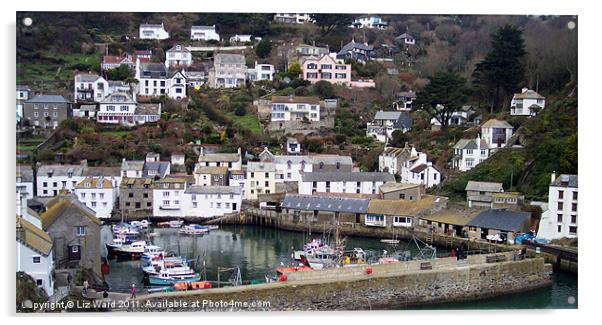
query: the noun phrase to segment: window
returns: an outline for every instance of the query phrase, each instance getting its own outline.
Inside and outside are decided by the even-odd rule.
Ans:
[[[562,222],[563,220],[563,216],[562,214],[558,214],[557,217],[557,222]]]
[[[41,257],[39,256],[34,256],[33,259],[33,263],[35,264],[39,264],[41,261]]]
[[[558,202],[557,210],[563,210],[563,203],[562,202]]]
[[[36,285],[39,286],[43,286],[43,280],[41,279],[36,279]]]
[[[76,226],[76,236],[81,237],[85,236],[86,234],[86,227],[84,226]]]
[[[570,226],[569,229],[569,234],[574,235],[578,234],[577,233],[577,227],[575,226]]]
[[[95,202],[91,202],[91,206],[94,207],[96,207],[97,203]]]
[[[571,218],[571,224],[576,224],[577,222],[577,217],[576,215],[572,215]]]
[[[400,193],[399,195],[399,199],[405,199],[405,194],[404,193]]]
[[[558,193],[558,197],[559,199],[563,199],[564,197],[564,191],[560,190]]]
[[[572,210],[573,212],[577,212],[577,203],[572,203]]]
[[[560,233],[562,232],[562,227],[563,226],[559,225],[557,227],[557,232]]]

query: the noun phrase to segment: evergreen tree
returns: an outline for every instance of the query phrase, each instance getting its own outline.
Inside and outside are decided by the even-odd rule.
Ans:
[[[260,58],[264,58],[268,57],[272,49],[272,45],[269,39],[268,38],[264,38],[257,44],[256,49],[256,55]]]
[[[429,83],[422,91],[418,92],[416,101],[417,107],[421,107],[428,113],[431,118],[434,118],[441,123],[442,130],[446,130],[448,125],[448,121],[453,112],[461,108],[465,101],[467,96],[466,81],[465,79],[453,73],[445,72],[436,72],[433,76],[429,78]]]
[[[524,80],[525,70],[525,64],[523,59],[526,53],[522,32],[516,27],[511,25],[506,25],[499,28],[492,36],[492,49],[482,61],[476,65],[473,75],[473,79],[477,92],[489,100],[492,111],[499,108],[504,107],[509,99],[508,96],[514,92]]]
[[[351,16],[347,14],[311,14],[310,17],[314,20],[314,24],[320,27],[322,36],[324,36],[328,34],[332,31],[340,27],[344,27],[350,25],[353,21]]]

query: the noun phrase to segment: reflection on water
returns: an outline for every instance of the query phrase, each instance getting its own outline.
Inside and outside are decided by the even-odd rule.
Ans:
[[[307,233],[294,232],[253,226],[224,226],[203,236],[191,236],[179,235],[177,229],[155,229],[159,236],[152,238],[152,242],[167,250],[194,260],[205,260],[207,280],[217,280],[217,267],[240,267],[242,280],[263,280],[266,274],[271,273],[282,263],[287,264],[291,262],[291,253],[293,249],[299,249],[311,238],[321,236],[317,233],[310,237]],[[569,297],[577,298],[577,276],[558,272],[554,274],[553,286],[524,293],[510,295],[478,301],[451,303],[425,307],[423,309],[469,309],[524,308],[576,308],[578,303],[569,304]],[[117,262],[113,259],[110,263],[110,273],[105,277],[113,291],[127,291],[132,283],[142,285],[142,274],[139,261]],[[382,243],[377,239],[352,237],[348,237],[346,247],[350,249],[357,247],[382,253],[385,249],[391,252],[391,246]],[[400,242],[396,249],[411,250],[414,255],[418,252],[416,244],[411,242]],[[111,240],[111,232],[109,226],[103,226],[101,236],[103,244]],[[447,249],[437,248],[438,255],[445,256],[450,253]],[[222,281],[228,278],[230,274],[222,273]],[[197,273],[201,269],[196,267]]]

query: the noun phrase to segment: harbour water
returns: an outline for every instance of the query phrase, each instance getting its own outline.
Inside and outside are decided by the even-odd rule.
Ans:
[[[322,236],[318,234],[310,234],[253,226],[225,226],[202,236],[193,236],[179,235],[177,229],[154,229],[159,235],[151,238],[153,243],[177,254],[193,260],[204,261],[207,280],[217,281],[217,268],[239,267],[243,281],[265,281],[265,274],[273,274],[277,266],[290,263],[293,249],[300,249],[309,239]],[[558,308],[576,308],[578,303],[569,304],[569,297],[577,298],[577,276],[563,273],[555,273],[552,287],[519,294],[472,302],[451,303],[426,307],[436,309]],[[105,277],[112,291],[127,291],[132,285],[143,286],[143,278],[139,261],[128,261],[118,262],[112,259],[109,263],[110,273]],[[396,250],[410,250],[414,256],[419,252],[416,243],[401,241],[396,248],[372,238],[347,237],[346,242],[347,250],[358,246],[365,250],[381,253],[385,250],[389,252]],[[103,244],[111,240],[110,226],[102,226],[101,239]],[[449,250],[437,247],[437,255],[448,256]],[[221,273],[221,281],[228,280],[230,273]]]

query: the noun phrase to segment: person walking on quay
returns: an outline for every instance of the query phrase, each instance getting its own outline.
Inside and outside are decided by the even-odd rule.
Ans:
[[[83,283],[83,295],[87,297],[88,291],[89,284],[87,280],[84,280]]]
[[[133,285],[132,283],[131,294],[131,299],[136,299],[136,296],[137,290],[134,283]]]

